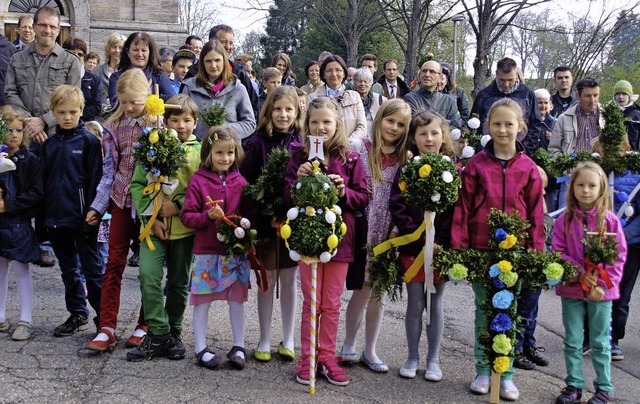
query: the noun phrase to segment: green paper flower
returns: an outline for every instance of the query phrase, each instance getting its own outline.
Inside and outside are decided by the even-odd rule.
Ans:
[[[450,278],[454,281],[459,281],[467,277],[468,273],[468,269],[463,265],[459,264],[454,264],[451,268],[449,272],[449,274]]]
[[[511,352],[512,348],[511,340],[504,333],[496,335],[493,339],[492,350],[498,354],[507,355]]]
[[[518,274],[515,272],[502,272],[498,277],[505,285],[508,289],[509,288],[515,285],[518,280]]]
[[[564,272],[564,268],[558,263],[549,263],[545,269],[544,268],[543,272],[549,280],[560,280]]]

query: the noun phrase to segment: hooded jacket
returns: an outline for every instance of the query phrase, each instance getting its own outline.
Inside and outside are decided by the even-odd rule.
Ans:
[[[465,167],[461,174],[462,186],[454,213],[451,238],[451,248],[465,247],[483,250],[489,249],[489,226],[486,218],[492,207],[507,212],[516,211],[531,224],[527,231],[529,235],[526,241],[526,248],[540,251],[544,250],[543,197],[543,183],[535,163],[525,154],[523,145],[516,142],[517,154],[507,161],[504,167],[494,153],[494,141],[490,140],[483,151],[473,156]]]
[[[184,205],[185,193],[189,182],[191,178],[200,166],[200,155],[201,145],[197,140],[193,133],[186,141],[182,143],[187,153],[186,162],[170,179],[178,179],[179,183],[175,190],[172,194],[164,196],[166,200],[173,202],[179,213]],[[140,164],[138,164],[133,175],[130,190],[135,208],[143,226],[145,226],[151,216],[142,216],[141,213],[153,202],[149,197],[143,194],[144,189],[148,184],[146,173]],[[190,236],[195,232],[193,230],[185,227],[180,220],[179,215],[168,218],[167,225],[169,233],[169,240],[175,240]],[[159,215],[156,220],[163,220]]]
[[[12,157],[6,157],[10,159],[16,164],[16,170],[14,170],[0,174],[0,188],[4,184],[2,176],[11,176],[14,184],[16,195],[7,199],[7,189],[4,190],[5,213],[0,213],[0,219],[2,216],[25,220],[33,218],[36,214],[37,206],[43,197],[44,193],[43,186],[43,173],[41,161],[24,146],[21,146]]]
[[[44,172],[44,186],[45,194],[43,207],[44,211],[44,223],[46,227],[58,227],[84,230],[97,232],[99,226],[90,226],[86,224],[85,218],[96,195],[97,186],[102,176],[102,149],[99,139],[85,128],[84,124],[81,120],[76,128],[66,130],[57,126],[55,135],[47,139],[43,144],[40,151]]]
[[[552,249],[561,253],[564,259],[579,267],[580,271],[574,281],[564,285],[559,284],[556,289],[556,294],[563,297],[579,299],[586,299],[587,295],[581,286],[580,279],[586,268],[584,261],[584,247],[581,240],[585,235],[584,224],[586,218],[586,230],[591,231],[597,231],[597,206],[588,211],[576,213],[569,227],[566,227],[565,218],[566,213],[561,214],[556,221],[553,233],[552,242]],[[622,225],[613,212],[607,211],[605,221],[607,232],[615,233],[615,239],[617,243],[617,249],[619,253],[613,264],[605,267],[614,287],[608,289],[603,279],[599,278],[598,284],[604,288],[605,294],[602,300],[615,300],[620,297],[619,284],[622,276],[627,254],[627,245]]]
[[[249,184],[237,170],[232,170],[223,175],[214,172],[202,165],[192,177],[187,188],[180,219],[186,228],[195,229],[195,237],[193,249],[193,254],[229,254],[217,237],[217,230],[219,222],[209,219],[208,212],[211,207],[208,203],[207,195],[213,200],[223,200],[219,204],[226,215],[239,214],[245,217],[251,212],[247,202],[242,197],[242,188]]]

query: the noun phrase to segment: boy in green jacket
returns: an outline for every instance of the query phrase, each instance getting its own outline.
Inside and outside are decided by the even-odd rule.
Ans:
[[[151,240],[156,249],[152,252],[144,241],[140,246],[140,258],[139,277],[145,317],[149,328],[147,338],[139,347],[131,350],[127,353],[127,361],[136,361],[149,360],[155,357],[166,357],[170,359],[184,359],[185,351],[181,336],[183,316],[187,303],[189,275],[193,247],[194,231],[183,226],[179,218],[183,203],[186,189],[190,179],[200,166],[200,144],[193,133],[198,121],[198,108],[194,101],[181,93],[167,101],[168,104],[180,105],[182,109],[167,109],[164,115],[166,127],[175,130],[187,153],[187,163],[178,169],[173,179],[178,179],[179,183],[174,192],[169,195],[165,195],[157,217],[152,226]],[[148,222],[150,217],[142,214],[152,200],[142,192],[148,183],[144,169],[139,163],[135,170],[130,188],[133,201],[143,226]],[[162,285],[164,275],[163,264],[166,258],[167,266],[166,303]]]

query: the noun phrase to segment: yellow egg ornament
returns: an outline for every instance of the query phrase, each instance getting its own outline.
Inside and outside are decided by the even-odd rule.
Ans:
[[[338,245],[338,237],[334,234],[333,234],[329,236],[327,240],[327,245],[329,248],[331,250],[335,249]]]
[[[149,134],[149,141],[154,144],[158,142],[159,140],[159,135],[157,131],[154,131]]]
[[[347,232],[347,227],[345,223],[343,222],[342,222],[340,227],[343,237]]]
[[[406,189],[407,185],[406,181],[403,181],[399,183],[399,188],[403,193]]]
[[[424,164],[419,170],[419,175],[421,178],[425,178],[429,176],[432,170],[431,166],[427,164]]]
[[[287,240],[291,235],[291,227],[287,224],[286,224],[282,226],[280,230],[280,236],[285,240]]]

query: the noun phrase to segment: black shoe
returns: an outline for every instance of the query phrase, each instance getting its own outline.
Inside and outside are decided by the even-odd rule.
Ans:
[[[516,368],[527,370],[531,370],[535,368],[536,364],[534,363],[521,352],[516,352],[513,364]]]
[[[612,393],[603,390],[597,389],[594,395],[588,402],[588,404],[608,404],[609,402],[612,398]]]
[[[76,332],[76,331],[83,330],[83,326],[88,325],[88,319],[83,314],[77,313],[72,313],[69,317],[64,323],[60,325],[55,328],[53,333],[55,337],[69,336]]]
[[[171,335],[173,345],[167,349],[166,355],[167,359],[180,360],[185,358],[186,350],[183,344],[181,335],[178,331],[173,331],[170,333]]]
[[[550,363],[545,357],[540,354],[541,352],[545,352],[545,349],[542,347],[538,347],[532,346],[530,347],[526,347],[524,353],[529,360],[535,364],[539,366],[546,366]]]
[[[624,355],[622,350],[616,342],[611,343],[611,360],[614,361],[620,361],[624,360]]]
[[[556,404],[572,404],[576,402],[580,402],[582,397],[582,389],[577,388],[573,386],[566,386],[562,391],[560,396],[558,396],[556,400]]]
[[[49,251],[41,250],[40,255],[40,259],[33,263],[41,267],[51,267],[55,266],[56,262],[56,259],[55,254]]]
[[[128,259],[128,266],[135,267],[139,267],[139,254],[135,252],[134,252],[132,256]]]
[[[167,333],[162,335],[154,335],[148,334],[139,347],[128,350],[126,357],[127,361],[134,361],[134,362],[146,360],[150,360],[157,357],[167,357],[167,352],[174,344],[171,334]]]
[[[246,352],[244,348],[237,346],[233,346],[231,350],[227,355],[229,361],[236,369],[240,370],[244,369],[246,362]],[[239,354],[241,351],[242,355]]]

